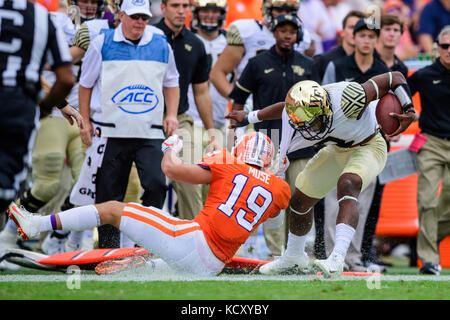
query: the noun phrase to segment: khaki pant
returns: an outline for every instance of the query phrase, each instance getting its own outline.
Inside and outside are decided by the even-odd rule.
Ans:
[[[179,123],[179,127],[175,132],[183,141],[183,148],[180,157],[185,163],[199,163],[203,154],[203,149],[202,136],[194,135],[193,118],[186,114],[182,114],[177,117]],[[203,206],[202,195],[202,186],[173,181],[172,184],[176,193],[178,201],[178,218],[188,220],[192,220],[199,213]]]
[[[65,163],[67,158],[73,181],[77,180],[80,173],[84,158],[81,139],[78,128],[76,124],[70,125],[68,121],[64,118],[48,116],[40,120],[41,125],[38,131],[35,144],[32,153],[32,171],[33,185],[30,193],[37,199],[45,203],[53,199],[59,192],[61,185],[61,180]]]
[[[450,233],[450,167],[450,140],[442,139],[428,134],[424,134],[429,138],[417,155],[418,181],[417,196],[417,200],[419,220],[419,229],[417,241],[417,253],[423,264],[429,262],[439,264],[438,240],[441,240]],[[438,190],[441,179],[443,179],[441,195],[438,197]]]

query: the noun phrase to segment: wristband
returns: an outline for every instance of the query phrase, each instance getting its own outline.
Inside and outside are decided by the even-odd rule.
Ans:
[[[259,120],[258,115],[257,116],[258,112],[259,111],[253,111],[249,113],[247,117],[250,124],[255,123],[261,122],[261,120]]]
[[[416,113],[416,112],[412,106],[410,108],[404,111],[405,115],[407,113]]]
[[[68,104],[69,106],[69,102],[66,100],[64,100],[55,106],[59,109],[61,109],[67,106]]]

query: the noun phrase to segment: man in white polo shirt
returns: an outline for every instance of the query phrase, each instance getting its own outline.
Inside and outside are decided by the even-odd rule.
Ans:
[[[86,120],[90,118],[101,124],[102,135],[107,140],[100,167],[96,176],[96,203],[112,200],[123,200],[125,193],[132,163],[135,162],[144,192],[141,198],[143,205],[162,208],[167,188],[165,177],[161,170],[160,165],[163,155],[160,148],[166,134],[171,135],[178,126],[177,113],[179,98],[178,74],[171,49],[163,35],[154,33],[145,25],[151,16],[149,0],[124,0],[119,16],[121,22],[117,28],[105,30],[93,40],[87,51],[83,61],[79,90],[79,98],[80,112]],[[117,247],[119,235],[113,226],[107,225],[99,228],[99,242],[104,247]],[[83,142],[89,146],[92,132],[82,135]]]

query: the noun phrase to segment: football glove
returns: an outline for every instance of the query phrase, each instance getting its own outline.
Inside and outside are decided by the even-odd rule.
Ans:
[[[179,136],[175,134],[166,139],[162,144],[161,148],[163,153],[165,153],[167,150],[172,149],[176,154],[181,150],[183,146],[183,142],[179,137]]]

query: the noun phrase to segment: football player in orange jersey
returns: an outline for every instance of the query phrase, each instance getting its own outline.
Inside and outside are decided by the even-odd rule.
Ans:
[[[194,220],[179,219],[154,207],[145,207],[139,204],[114,201],[75,208],[48,216],[33,215],[13,203],[8,210],[10,216],[16,223],[23,239],[34,237],[41,232],[53,230],[82,230],[106,224],[112,224],[138,244],[160,258],[151,260],[146,265],[154,269],[168,268],[179,273],[202,276],[211,276],[219,274],[238,249],[258,226],[265,221],[274,228],[279,228],[283,220],[282,210],[288,206],[290,198],[290,187],[284,180],[264,170],[272,164],[274,146],[268,137],[258,132],[250,132],[241,137],[230,154],[224,149],[206,154],[198,165],[184,163],[176,155],[182,148],[182,141],[175,135],[166,139],[162,145],[164,155],[161,166],[168,178],[192,184],[212,184],[203,208]],[[102,262],[96,269],[97,274],[112,273],[123,270],[132,265],[146,264],[142,258],[129,258],[129,263]],[[310,262],[306,260],[305,266]]]

